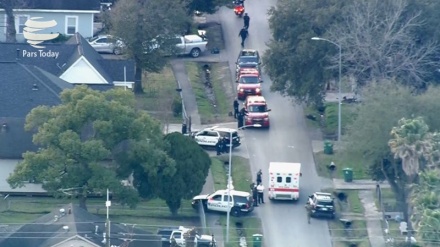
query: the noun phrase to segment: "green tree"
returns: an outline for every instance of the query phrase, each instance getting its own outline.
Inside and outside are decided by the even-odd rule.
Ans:
[[[14,188],[23,185],[23,181],[33,180],[43,184],[43,188],[52,193],[62,195],[64,191],[74,192],[78,196],[81,207],[86,208],[86,200],[89,194],[103,192],[108,188],[114,193],[116,198],[122,202],[134,206],[138,199],[137,186],[138,180],[134,180],[134,187],[122,185],[121,180],[126,179],[135,168],[155,179],[155,183],[162,178],[158,174],[154,174],[156,166],[163,166],[165,170],[169,170],[168,174],[172,175],[174,171],[174,164],[164,151],[166,147],[162,137],[159,124],[144,112],[136,110],[136,102],[134,96],[126,91],[115,89],[104,92],[95,91],[83,86],[78,86],[73,89],[63,91],[61,95],[61,104],[56,106],[41,106],[34,109],[27,116],[25,128],[28,130],[37,131],[33,138],[34,143],[41,148],[36,152],[26,152],[23,156],[24,160],[19,164],[8,179],[9,184]],[[136,158],[135,166],[124,162],[127,158],[134,157],[133,153],[143,153]],[[158,164],[157,160],[164,161]]]
[[[135,60],[136,65],[135,92],[142,92],[142,85],[141,80],[143,68],[149,72],[160,72],[165,65],[168,59],[163,56],[162,50],[168,50],[172,45],[162,44],[160,48],[153,51],[146,52],[154,39],[156,39],[159,35],[163,37],[172,36],[186,33],[192,21],[187,14],[187,9],[182,1],[171,0],[151,1],[129,0],[119,0],[116,5],[112,10],[111,21],[111,32],[122,39],[126,45],[127,55]]]
[[[337,48],[323,42],[312,41],[311,38],[315,36],[324,36],[328,28],[340,19],[341,8],[345,5],[344,1],[334,0],[320,0],[316,1],[298,0],[280,0],[274,8],[270,9],[269,14],[269,23],[273,38],[269,43],[269,48],[264,55],[264,66],[273,83],[270,89],[292,97],[299,101],[304,101],[321,103],[325,92],[325,81],[334,75],[338,76],[338,70],[331,71],[324,69],[329,65],[329,61],[325,59],[327,55],[337,52]]]
[[[201,192],[210,168],[211,160],[207,154],[194,140],[179,133],[172,133],[165,136],[165,140],[169,143],[168,155],[175,160],[176,166],[176,172],[173,176],[164,178],[161,182],[159,197],[165,200],[172,214],[176,216],[178,208],[180,208],[182,199],[190,199]]]

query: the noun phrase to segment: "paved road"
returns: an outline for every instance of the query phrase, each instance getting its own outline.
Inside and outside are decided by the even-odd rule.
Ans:
[[[271,82],[268,77],[264,75],[263,93],[272,109],[271,116],[272,125],[270,130],[246,130],[244,134],[246,138],[245,144],[242,148],[247,148],[250,156],[253,175],[259,169],[263,169],[263,179],[267,179],[268,166],[270,161],[290,162],[299,162],[303,164],[303,175],[301,185],[301,197],[298,203],[286,202],[270,202],[258,208],[256,212],[262,220],[266,246],[281,247],[300,247],[309,246],[324,247],[331,246],[331,239],[329,235],[328,226],[324,220],[313,220],[311,225],[307,224],[304,205],[308,194],[320,189],[320,180],[315,171],[311,145],[306,129],[302,108],[293,104],[289,99],[284,98],[277,93],[271,93],[269,89]],[[244,47],[258,49],[262,54],[266,48],[266,43],[271,35],[268,27],[267,10],[277,2],[275,0],[255,1],[247,0],[245,7],[251,18],[249,31],[250,35]],[[226,51],[231,67],[231,73],[234,74],[235,60],[240,50],[240,40],[238,36],[239,31],[243,24],[242,19],[236,17],[231,9],[221,8],[218,14],[222,24],[226,46]]]

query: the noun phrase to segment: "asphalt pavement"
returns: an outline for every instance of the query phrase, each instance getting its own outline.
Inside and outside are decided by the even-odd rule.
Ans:
[[[284,162],[302,162],[302,177],[300,193],[300,200],[296,202],[280,202],[276,201],[268,203],[255,210],[257,215],[261,218],[263,225],[264,245],[274,247],[300,247],[309,246],[332,247],[327,221],[314,219],[311,224],[307,224],[306,212],[304,206],[308,195],[321,189],[321,181],[316,172],[312,152],[312,148],[304,118],[302,107],[295,104],[290,100],[277,93],[270,92],[271,79],[264,73],[263,93],[271,110],[271,126],[269,130],[257,129],[249,129],[244,132],[245,139],[243,147],[248,151],[254,176],[260,168],[263,172],[263,181],[267,189],[267,174],[269,162],[273,161]],[[271,34],[269,28],[267,11],[276,4],[276,0],[266,0],[264,1],[246,1],[245,8],[250,17],[249,36],[245,43],[245,48],[257,49],[262,55],[267,48],[266,43],[270,40]],[[233,10],[222,7],[217,14],[222,27],[226,50],[222,51],[224,56],[228,58],[232,75],[235,74],[235,60],[241,48],[238,34],[243,25],[243,20],[234,15]]]

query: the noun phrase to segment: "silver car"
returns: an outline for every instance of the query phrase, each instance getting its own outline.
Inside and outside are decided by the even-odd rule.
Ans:
[[[122,41],[110,35],[103,35],[95,37],[94,37],[89,40],[89,43],[97,52],[102,53],[112,53],[116,55],[119,55],[123,53],[123,51],[124,45]]]

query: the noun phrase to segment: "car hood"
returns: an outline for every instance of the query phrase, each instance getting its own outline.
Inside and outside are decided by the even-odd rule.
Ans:
[[[239,88],[247,89],[251,89],[260,88],[261,86],[261,84],[260,83],[254,84],[240,84],[242,83],[238,84],[238,88],[241,89]]]
[[[206,198],[210,195],[208,194],[206,194],[204,195],[200,195],[193,197],[193,200],[197,200],[208,199]]]
[[[269,116],[270,115],[266,112],[248,112],[247,116],[248,115],[250,117],[259,117],[264,118]]]

